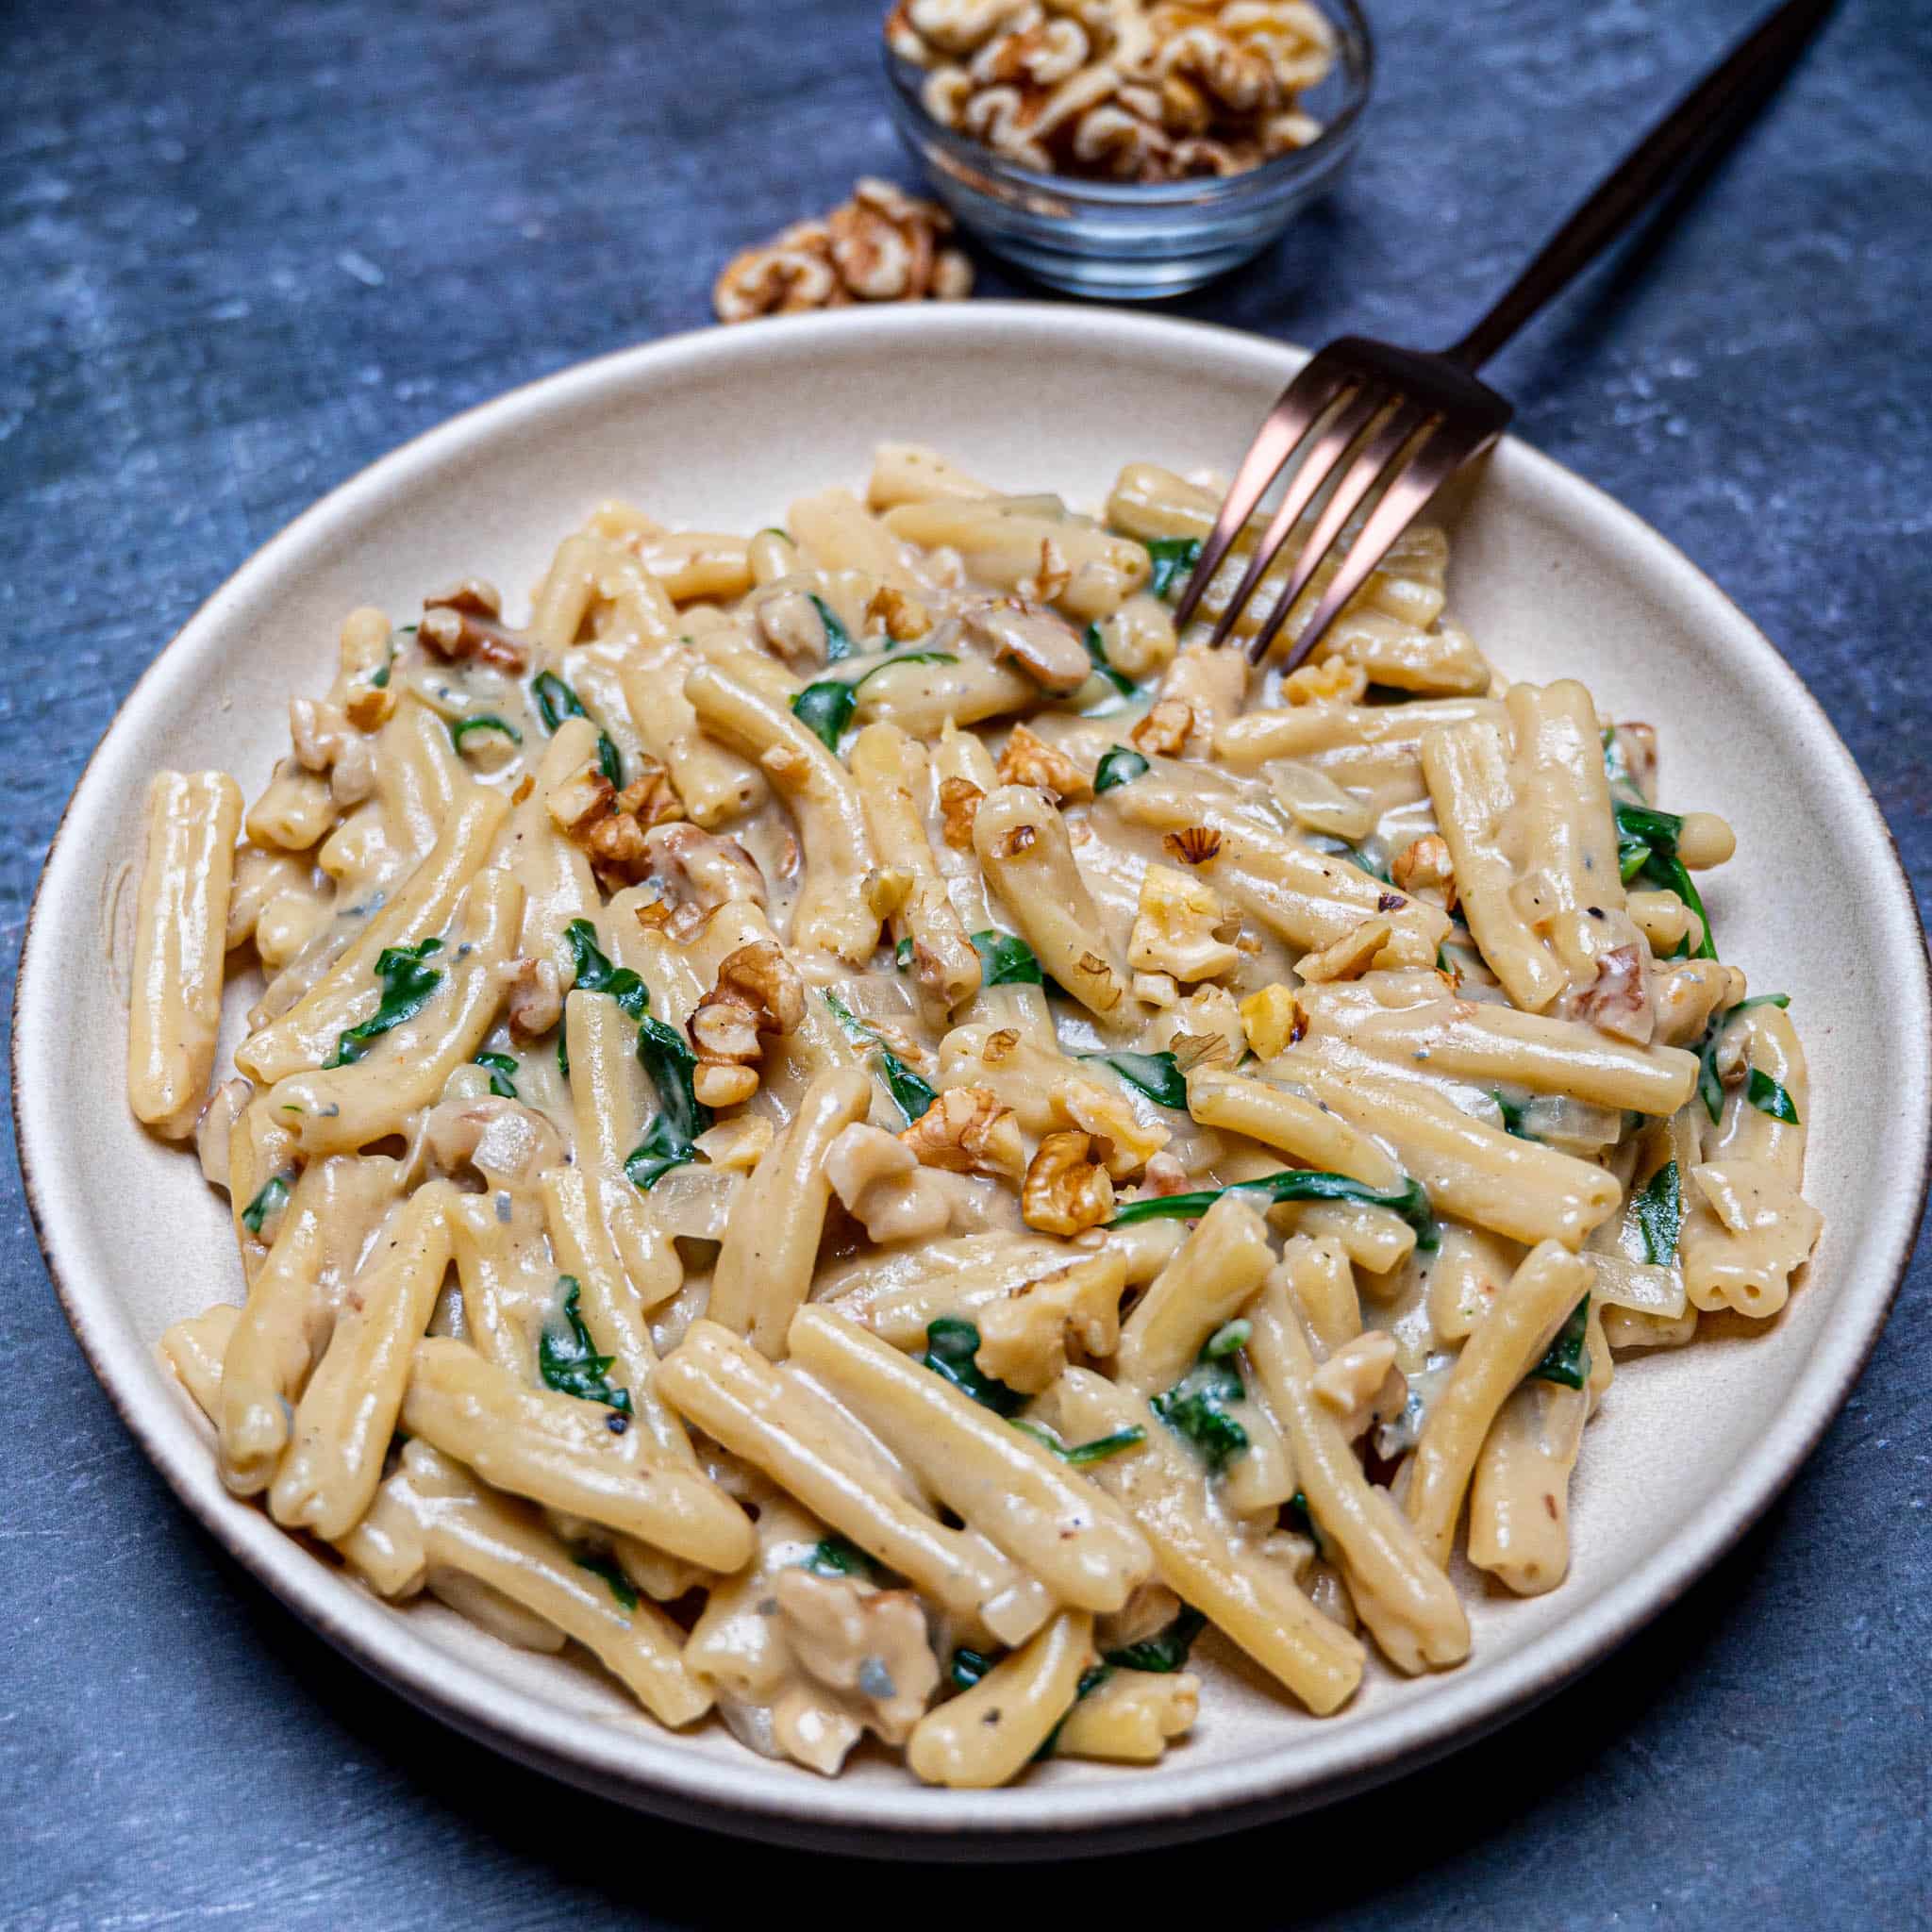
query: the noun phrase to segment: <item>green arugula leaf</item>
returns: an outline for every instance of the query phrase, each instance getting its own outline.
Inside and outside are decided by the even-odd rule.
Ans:
[[[576,989],[608,994],[628,1017],[641,1020],[649,1004],[648,990],[634,970],[615,966],[598,946],[595,928],[588,919],[579,918],[569,922],[563,934],[575,961]]]
[[[253,1234],[260,1236],[266,1221],[279,1212],[289,1198],[291,1191],[291,1181],[283,1175],[277,1174],[269,1178],[243,1209],[241,1218],[244,1226]]]
[[[1696,888],[1678,854],[1677,841],[1683,824],[1682,817],[1640,805],[1619,802],[1612,805],[1617,831],[1620,873],[1626,883],[1641,876],[1675,893],[1699,919],[1703,938],[1692,957],[1716,960],[1718,957],[1707,914]]]
[[[1145,1441],[1145,1431],[1140,1424],[1132,1424],[1103,1437],[1076,1445],[1067,1445],[1055,1431],[1043,1424],[1014,1417],[1011,1425],[1046,1448],[1058,1458],[1074,1466],[1087,1466],[1106,1459]]]
[[[827,680],[808,685],[791,699],[791,710],[836,757],[841,737],[850,722],[857,706],[856,686],[841,680]]]
[[[1153,564],[1148,589],[1154,596],[1165,598],[1173,588],[1186,581],[1197,565],[1204,548],[1203,540],[1196,538],[1172,538],[1143,541]]]
[[[1229,1359],[1203,1356],[1179,1382],[1150,1400],[1150,1407],[1160,1420],[1197,1449],[1206,1458],[1210,1474],[1219,1474],[1232,1457],[1249,1448],[1251,1441],[1242,1425],[1226,1412],[1226,1405],[1243,1399],[1246,1391],[1238,1371]]]
[[[639,1608],[640,1601],[637,1591],[614,1561],[609,1557],[586,1555],[574,1555],[573,1560],[575,1565],[600,1577],[606,1584],[619,1606],[627,1612],[634,1612]]]
[[[1754,1067],[1747,1073],[1746,1098],[1750,1105],[1773,1118],[1786,1124],[1800,1124],[1798,1114],[1788,1091],[1778,1081]]]
[[[519,1097],[512,1079],[519,1070],[518,1061],[509,1055],[484,1051],[474,1055],[472,1063],[486,1068],[490,1074],[490,1090],[493,1095],[514,1100]]]
[[[1131,698],[1138,695],[1138,688],[1134,681],[1112,666],[1107,655],[1103,634],[1097,621],[1090,623],[1083,635],[1083,642],[1096,672],[1114,687],[1115,691],[1124,697]]]
[[[616,1357],[599,1355],[579,1312],[580,1284],[574,1275],[559,1275],[561,1329],[546,1324],[540,1338],[539,1367],[544,1384],[554,1391],[606,1405],[623,1418],[632,1415],[632,1400],[627,1389],[612,1387],[607,1375]]]
[[[1676,1261],[1683,1209],[1681,1181],[1677,1163],[1674,1159],[1658,1169],[1634,1199],[1633,1209],[1648,1264],[1668,1267]]]
[[[855,1045],[873,1048],[874,1065],[909,1126],[918,1121],[936,1103],[938,1092],[865,1023],[858,1020],[836,993],[826,989],[822,995],[841,1029]]]
[[[477,731],[493,731],[504,735],[515,745],[523,742],[521,731],[496,713],[475,713],[450,722],[448,727],[453,747],[460,754],[466,738]]]
[[[323,1064],[329,1068],[355,1064],[361,1059],[373,1041],[417,1015],[440,984],[444,974],[423,964],[427,956],[442,949],[442,941],[431,937],[413,946],[385,948],[377,957],[374,971],[384,991],[375,1014],[341,1034],[334,1054]]]
[[[1108,1225],[1117,1226],[1155,1218],[1199,1219],[1224,1193],[1259,1194],[1272,1203],[1321,1200],[1344,1201],[1384,1208],[1397,1214],[1416,1231],[1418,1249],[1432,1253],[1440,1244],[1440,1235],[1425,1190],[1411,1178],[1404,1188],[1384,1193],[1341,1174],[1317,1171],[1287,1170],[1224,1188],[1138,1200],[1126,1204]]]
[[[852,655],[853,645],[851,635],[836,613],[823,597],[814,592],[806,592],[820,617],[825,635],[827,663],[838,662]]]
[[[1187,1109],[1187,1087],[1174,1052],[1143,1053],[1125,1051],[1100,1051],[1075,1054],[1074,1058],[1104,1063],[1134,1088],[1159,1106],[1175,1110]]]
[[[1029,1397],[984,1373],[974,1359],[981,1339],[974,1324],[958,1318],[941,1317],[927,1324],[927,1349],[918,1359],[977,1403],[1008,1419],[1025,1405]]]
[[[1589,1377],[1591,1363],[1586,1342],[1590,1299],[1587,1292],[1562,1325],[1541,1361],[1530,1371],[1526,1379],[1542,1379],[1575,1390],[1583,1389]]]
[[[1185,1604],[1173,1621],[1154,1637],[1103,1654],[1105,1663],[1119,1668],[1159,1674],[1174,1674],[1185,1668],[1193,1643],[1207,1624],[1207,1617]]]
[[[1094,790],[1096,796],[1133,781],[1144,774],[1150,767],[1148,759],[1136,751],[1116,745],[1103,755],[1096,769]]]
[[[983,986],[988,988],[1005,985],[1042,985],[1044,976],[1037,957],[1023,939],[991,928],[969,936],[981,959]]]

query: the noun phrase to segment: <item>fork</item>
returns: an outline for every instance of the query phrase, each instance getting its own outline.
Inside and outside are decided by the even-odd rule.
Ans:
[[[1247,645],[1249,662],[1259,664],[1294,607],[1341,543],[1353,519],[1373,502],[1280,668],[1289,672],[1306,657],[1417,514],[1449,477],[1491,447],[1512,419],[1513,406],[1474,373],[1614,240],[1669,182],[1717,156],[1782,81],[1835,0],[1789,0],[1744,40],[1634,148],[1467,335],[1442,352],[1420,352],[1360,337],[1338,338],[1308,361],[1276,401],[1244,457],[1176,608],[1176,628],[1190,621],[1215,573],[1297,449],[1303,455],[1239,585],[1214,626],[1209,648],[1223,645],[1305,514],[1321,505],[1281,593]]]

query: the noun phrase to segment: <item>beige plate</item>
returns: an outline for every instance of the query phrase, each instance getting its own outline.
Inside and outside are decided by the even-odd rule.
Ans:
[[[1760,633],[1685,559],[1629,513],[1521,443],[1507,442],[1452,510],[1452,606],[1501,667],[1521,677],[1584,676],[1612,713],[1657,723],[1665,803],[1719,809],[1738,826],[1740,857],[1707,888],[1718,935],[1758,991],[1788,990],[1812,1061],[1809,1194],[1827,1217],[1823,1246],[1782,1320],[1624,1367],[1590,1434],[1574,1493],[1576,1563],[1563,1590],[1533,1602],[1477,1598],[1474,1658],[1457,1673],[1407,1683],[1378,1669],[1344,1716],[1313,1722],[1213,1644],[1200,1725],[1156,1772],[1054,1763],[1012,1790],[963,1794],[920,1788],[881,1757],[833,1782],[748,1755],[716,1727],[669,1737],[588,1670],[503,1647],[438,1607],[387,1608],[218,1486],[205,1429],[155,1356],[163,1326],[240,1288],[224,1204],[183,1154],[146,1140],[123,1105],[124,993],[96,965],[123,920],[144,776],[158,765],[227,767],[252,794],[285,744],[287,695],[326,686],[340,616],[362,601],[411,612],[427,588],[476,572],[518,591],[535,582],[558,539],[607,494],[704,527],[751,531],[802,492],[863,476],[875,441],[925,441],[1009,490],[1050,489],[1092,508],[1124,460],[1228,467],[1300,356],[1234,333],[1101,310],[976,303],[781,321],[685,337],[590,363],[468,413],[386,458],[299,519],[223,587],[150,669],[111,726],[76,791],[42,880],[20,978],[15,1034],[18,1133],[41,1240],[76,1335],[129,1426],[189,1507],[284,1602],[377,1677],[468,1733],[536,1766],[649,1810],[762,1837],[885,1854],[1053,1856],[1207,1834],[1319,1803],[1465,1743],[1603,1657],[1710,1565],[1788,1480],[1845,1397],[1879,1330],[1907,1254],[1924,1184],[1932,1011],[1912,898],[1871,795],[1819,708]]]

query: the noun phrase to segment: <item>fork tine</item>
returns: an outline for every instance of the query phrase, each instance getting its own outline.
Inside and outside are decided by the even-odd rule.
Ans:
[[[1389,397],[1382,384],[1366,381],[1344,397],[1341,407],[1331,414],[1297,465],[1282,501],[1256,550],[1246,572],[1217,623],[1209,641],[1210,649],[1223,645],[1302,514]]]
[[[1324,356],[1316,356],[1299,371],[1274,404],[1242,459],[1200,557],[1188,580],[1174,618],[1177,632],[1190,621],[1209,580],[1266,492],[1311,426],[1333,401],[1350,374]]]
[[[1360,589],[1398,538],[1451,475],[1495,440],[1495,432],[1474,438],[1448,423],[1439,423],[1409,453],[1363,525],[1348,554],[1281,667],[1284,674],[1292,671],[1308,654],[1345,605]]]
[[[1250,663],[1259,665],[1296,602],[1336,544],[1346,523],[1416,434],[1429,420],[1430,412],[1407,398],[1401,399],[1356,457],[1326,503],[1291,576],[1268,616],[1246,646]]]

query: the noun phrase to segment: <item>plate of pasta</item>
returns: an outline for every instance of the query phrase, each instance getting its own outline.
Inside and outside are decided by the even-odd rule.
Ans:
[[[47,861],[16,1009],[16,1116],[38,1227],[75,1332],[131,1428],[191,1509],[298,1614],[390,1685],[498,1749],[638,1807],[767,1837],[901,1853],[1047,1855],[1214,1831],[1314,1804],[1450,1749],[1600,1659],[1716,1557],[1788,1478],[1850,1389],[1897,1286],[1924,1189],[1931,1013],[1911,896],[1849,754],[1766,640],[1658,536],[1515,441],[1399,544],[1307,666],[1288,675],[1175,632],[1172,604],[1219,502],[1215,479],[1297,358],[1249,337],[1141,317],[995,304],[763,324],[627,351],[509,395],[414,441],[331,495],[245,565],[154,663],[95,753]]]

